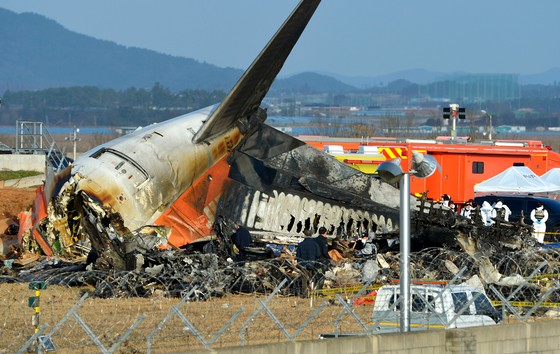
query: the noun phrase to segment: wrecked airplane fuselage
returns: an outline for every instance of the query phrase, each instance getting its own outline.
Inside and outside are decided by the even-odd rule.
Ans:
[[[72,253],[70,248],[89,242],[98,255],[97,264],[104,267],[127,268],[127,262],[135,253],[156,247],[180,247],[210,233],[217,213],[243,220],[254,230],[297,233],[301,231],[301,225],[351,228],[391,230],[397,217],[398,193],[395,189],[338,162],[334,159],[264,125],[266,111],[260,107],[262,100],[319,4],[321,0],[302,0],[279,30],[221,103],[162,123],[152,125],[88,151],[74,162],[71,172],[65,171],[66,183],[58,188],[63,179],[57,177],[57,187],[45,186],[49,196],[42,205],[48,205],[48,218],[35,221],[32,233],[42,246],[56,251]],[[242,146],[231,155],[237,145]]]
[[[345,233],[371,230],[389,232],[397,229],[399,195],[398,190],[339,162],[335,159],[297,140],[263,124],[257,132],[247,136],[229,157],[228,161],[220,160],[212,166],[213,155],[201,154],[189,159],[184,156],[189,154],[183,147],[165,143],[167,137],[175,141],[177,132],[185,133],[179,118],[165,124],[148,127],[86,153],[76,161],[70,178],[58,194],[50,210],[48,228],[56,234],[71,234],[89,240],[99,255],[98,266],[126,269],[127,256],[154,248],[172,246],[179,247],[210,234],[217,215],[240,220],[257,234],[264,232],[291,235],[301,234],[302,228],[323,225],[332,230],[340,229]],[[222,142],[227,156],[227,142],[233,141],[231,136],[225,136]],[[196,173],[184,166],[196,166]]]
[[[235,128],[200,144],[184,143],[191,141],[195,131],[212,112],[214,106],[155,125],[147,127],[86,152],[74,162],[69,180],[62,188],[55,199],[50,219],[55,220],[66,219],[68,223],[57,226],[58,229],[67,227],[73,235],[86,234],[91,240],[92,246],[103,254],[110,248],[122,249],[107,262],[120,268],[124,265],[115,260],[121,259],[128,249],[138,247],[145,248],[165,244],[169,235],[169,229],[164,225],[150,228],[150,232],[145,233],[146,225],[152,225],[157,218],[174,203],[176,199],[219,159],[239,143],[241,136],[239,129]],[[115,248],[115,243],[123,244]]]

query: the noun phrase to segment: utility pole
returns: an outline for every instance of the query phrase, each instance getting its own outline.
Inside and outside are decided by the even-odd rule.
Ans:
[[[74,129],[72,133],[70,133],[69,137],[66,137],[65,140],[67,141],[71,141],[73,144],[73,161],[77,160],[76,159],[76,142],[81,140],[79,137],[79,128],[75,128],[74,126]]]

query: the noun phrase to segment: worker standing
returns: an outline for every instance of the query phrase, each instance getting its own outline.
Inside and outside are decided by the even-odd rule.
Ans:
[[[495,204],[492,211],[492,217],[493,219],[498,218],[500,221],[504,221],[508,222],[509,220],[509,216],[511,215],[511,211],[508,206],[504,204],[502,200],[498,200]]]
[[[311,230],[308,229],[304,230],[305,239],[298,244],[296,252],[296,259],[299,265],[308,270],[313,270],[318,267],[318,264],[316,263],[321,256],[321,252],[318,243],[312,238],[312,234]]]
[[[313,239],[319,246],[320,252],[320,256],[318,260],[320,262],[323,264],[323,270],[327,270],[329,263],[330,265],[330,257],[328,253],[328,249],[327,230],[325,227],[320,227],[318,231],[318,236]]]
[[[546,229],[546,222],[548,219],[548,211],[544,207],[543,202],[538,202],[535,208],[531,211],[530,218],[533,223],[533,237],[535,237],[540,244],[544,243],[544,237]]]
[[[234,225],[235,232],[232,237],[232,241],[237,248],[238,249],[238,253],[235,258],[235,261],[244,261],[246,258],[246,248],[250,246],[252,242],[252,238],[250,232],[244,227],[242,225],[241,221],[237,221]]]
[[[325,271],[322,253],[320,248],[320,244],[317,242],[317,238],[313,238],[312,236],[311,230],[306,229],[304,233],[306,237],[298,244],[296,252],[296,258],[298,265],[309,272],[309,286],[313,289],[321,289],[324,282],[324,271]]]
[[[485,226],[490,226],[494,224],[494,222],[492,219],[492,213],[493,209],[489,202],[488,201],[484,201],[480,209],[480,210],[482,221]]]
[[[443,194],[441,198],[441,204],[445,207],[449,207],[449,206],[451,199],[450,195],[448,194]]]
[[[455,214],[457,214],[457,206],[454,202],[453,200],[449,200],[449,202],[448,206],[451,211]]]
[[[372,232],[365,232],[362,237],[360,241],[360,251],[358,252],[358,256],[368,258],[366,257],[371,257],[376,255],[377,251],[377,246],[376,248],[375,241],[376,235],[374,231],[370,231]]]
[[[471,219],[471,213],[474,209],[473,204],[473,200],[471,199],[467,201],[463,207],[460,212],[460,215],[468,219]]]

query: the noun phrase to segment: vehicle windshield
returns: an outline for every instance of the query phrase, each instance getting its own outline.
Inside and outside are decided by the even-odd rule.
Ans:
[[[454,310],[456,314],[470,314],[470,309],[467,307],[464,311],[463,308],[468,302],[467,292],[454,292],[453,294],[452,292],[452,297],[454,306]],[[462,311],[464,312],[459,312]]]
[[[501,321],[501,313],[495,308],[493,306],[486,296],[481,293],[479,297],[476,293],[472,293],[473,297],[477,296],[476,297],[474,301],[476,310],[476,314],[481,315],[489,316],[497,323]]]

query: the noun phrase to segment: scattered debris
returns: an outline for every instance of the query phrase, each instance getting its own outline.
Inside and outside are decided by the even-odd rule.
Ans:
[[[233,231],[233,222],[221,217],[215,224],[216,236],[179,249],[156,250],[141,254],[141,260],[132,271],[93,269],[83,261],[77,263],[43,257],[37,262],[13,264],[12,268],[2,267],[0,282],[26,281],[41,281],[68,286],[93,286],[95,290],[92,295],[100,297],[165,296],[182,296],[195,286],[199,289],[193,296],[193,301],[231,293],[271,293],[283,280],[287,281],[280,294],[307,296],[309,292],[309,275],[296,264],[293,250],[299,240],[274,239],[269,235],[263,238],[255,237],[249,260],[236,263],[231,258],[235,251],[228,237]],[[460,281],[473,286],[484,287],[488,294],[490,284],[506,294],[523,284],[523,289],[516,298],[532,301],[552,287],[558,286],[557,278],[560,273],[558,265],[559,254],[554,250],[541,248],[530,235],[529,228],[520,224],[483,226],[481,222],[447,214],[447,210],[430,207],[427,212],[415,212],[412,222],[415,250],[411,254],[411,277],[415,279],[448,280],[458,276]],[[372,258],[357,257],[357,251],[352,251],[352,238],[336,238],[333,243],[344,249],[341,253],[345,257],[338,262],[333,261],[325,275],[324,288],[345,288],[372,283],[389,284],[400,277],[400,254],[394,250],[384,250]],[[435,236],[432,231],[439,224],[445,236],[438,247],[426,247],[421,245],[434,242]],[[549,293],[547,301],[560,302],[558,291]],[[380,244],[396,235],[379,235],[376,241]],[[452,224],[446,229],[443,224]]]

